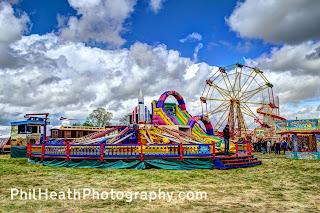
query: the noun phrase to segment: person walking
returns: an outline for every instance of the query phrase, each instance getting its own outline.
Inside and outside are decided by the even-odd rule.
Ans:
[[[267,143],[267,153],[271,153],[271,142],[269,140]]]
[[[223,130],[223,134],[225,145],[225,155],[227,156],[231,155],[229,153],[229,142],[230,136],[229,129],[229,125],[227,124]]]

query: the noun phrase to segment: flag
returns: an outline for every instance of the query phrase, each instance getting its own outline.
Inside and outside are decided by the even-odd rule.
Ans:
[[[70,120],[68,121],[73,120],[78,120],[76,119],[69,119],[64,117],[60,117],[60,120]]]

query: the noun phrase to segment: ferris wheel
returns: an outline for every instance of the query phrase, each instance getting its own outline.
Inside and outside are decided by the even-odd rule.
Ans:
[[[273,86],[267,79],[259,69],[237,63],[232,65],[224,67],[220,67],[206,82],[201,98],[200,97],[203,114],[211,119],[213,125],[213,129],[217,131],[223,129],[226,124],[229,125],[232,138],[242,138],[250,134],[249,126],[257,124],[263,126],[267,125],[262,122],[254,111],[258,110],[262,106],[267,106],[272,109],[277,108],[274,103],[273,92]]]

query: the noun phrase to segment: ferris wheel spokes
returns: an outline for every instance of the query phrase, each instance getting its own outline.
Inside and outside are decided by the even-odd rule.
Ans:
[[[207,109],[204,115],[208,117],[214,117],[217,122],[213,125],[215,130],[219,130],[223,124],[229,124],[232,133],[237,137],[242,137],[248,133],[247,118],[259,119],[247,104],[268,106],[272,103],[273,95],[272,89],[273,85],[267,80],[263,74],[263,72],[258,69],[237,63],[225,67],[221,67],[206,82],[205,88],[200,99],[201,99],[202,105],[205,104]],[[264,102],[262,97],[261,101],[257,96],[259,94],[263,95],[264,90],[268,90],[269,98],[269,102]],[[210,104],[210,108],[208,111],[208,102]]]

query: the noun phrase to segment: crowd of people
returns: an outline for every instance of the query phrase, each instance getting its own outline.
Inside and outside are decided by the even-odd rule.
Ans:
[[[284,140],[282,141],[273,142],[269,140],[261,139],[253,143],[253,148],[255,152],[263,152],[263,154],[267,153],[271,153],[280,154],[281,152],[281,150],[283,150],[283,154],[285,154],[286,150],[290,150],[291,152],[292,148],[290,144],[289,144],[285,141]]]
[[[263,154],[268,153],[270,153],[281,154],[281,150],[283,150],[283,154],[285,154],[286,150],[292,151],[293,149],[292,143],[290,143],[288,144],[285,140],[273,142],[269,140],[263,139],[261,139],[256,142],[252,142],[252,139],[249,137],[246,139],[252,143],[252,147],[255,153],[256,152],[263,152]],[[230,156],[231,155],[229,152],[229,146],[230,134],[229,125],[226,125],[224,129],[223,130],[223,134],[225,145],[225,154],[226,156]]]

